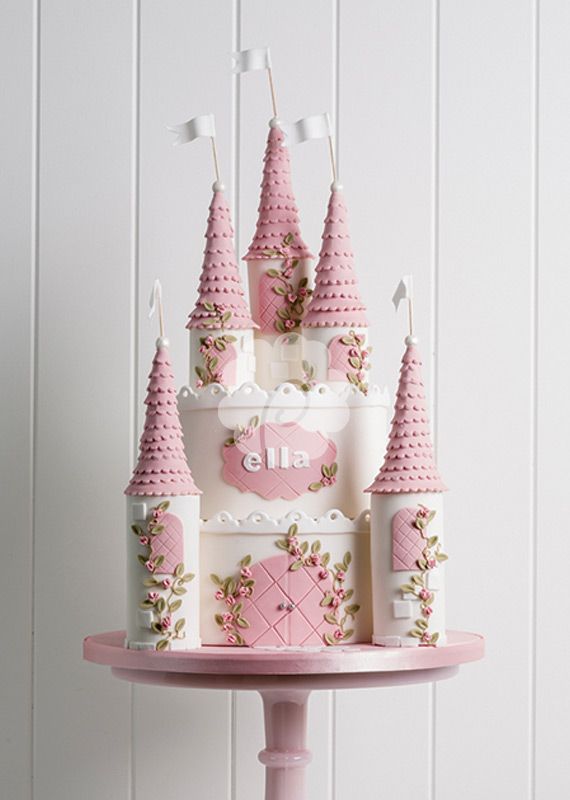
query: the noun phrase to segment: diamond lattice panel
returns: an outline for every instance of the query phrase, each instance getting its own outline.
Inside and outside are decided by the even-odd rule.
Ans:
[[[164,555],[164,562],[157,571],[159,574],[172,574],[178,565],[184,561],[183,524],[179,517],[170,513],[166,513],[161,517],[160,524],[164,525],[164,530],[159,534],[152,538],[152,552],[151,559],[155,561],[157,556]]]
[[[392,554],[394,571],[408,571],[417,568],[416,562],[421,556],[425,543],[420,532],[414,525],[417,512],[417,508],[405,508],[398,511],[392,518]]]

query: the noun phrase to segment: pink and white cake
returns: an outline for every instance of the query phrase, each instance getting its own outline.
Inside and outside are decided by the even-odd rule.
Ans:
[[[441,482],[433,458],[416,340],[408,339],[385,462],[377,474],[386,442],[389,395],[372,382],[367,312],[359,292],[342,187],[336,181],[331,188],[318,262],[313,272],[310,253],[301,236],[298,211],[291,184],[290,157],[277,120],[272,120],[266,149],[257,228],[245,258],[249,275],[249,303],[244,292],[234,250],[230,213],[219,182],[215,186],[207,223],[205,251],[196,304],[190,315],[190,381],[175,396],[166,340],[159,339],[150,377],[140,459],[128,488],[128,647],[165,649],[217,645],[269,648],[325,647],[370,641],[382,646],[434,646],[444,641],[443,571]]]

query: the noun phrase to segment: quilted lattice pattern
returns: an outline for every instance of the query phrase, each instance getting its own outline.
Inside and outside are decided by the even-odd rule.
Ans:
[[[362,328],[368,325],[366,308],[360,296],[354,265],[354,256],[347,221],[347,211],[341,192],[333,190],[330,197],[322,238],[322,245],[316,270],[316,279],[314,291],[302,327],[320,327],[337,326]]]
[[[184,551],[183,524],[179,517],[170,513],[165,513],[160,520],[160,524],[164,526],[164,530],[159,534],[152,538],[152,551],[151,560],[156,560],[157,555],[164,555],[164,561],[157,572],[167,574],[172,574],[177,566],[184,561]]]
[[[384,462],[373,483],[367,490],[373,493],[428,492],[442,492],[446,489],[435,463],[424,387],[421,370],[422,364],[418,351],[414,344],[409,344],[403,356],[400,377],[390,435]]]
[[[286,234],[293,235],[293,241],[289,249],[289,255],[294,258],[310,258],[311,254],[301,235],[298,212],[291,184],[290,158],[288,148],[282,146],[284,136],[278,127],[270,127],[264,159],[263,177],[261,186],[260,203],[258,209],[259,214],[255,233],[247,253],[244,258],[248,260],[269,258],[265,250],[280,247]]]
[[[278,295],[273,291],[273,287],[280,282],[276,279],[264,274],[260,277],[259,286],[259,327],[262,332],[276,333],[274,322],[278,319],[277,312],[280,309],[285,308],[287,304],[282,295]],[[274,262],[277,269],[280,268],[281,262]]]
[[[334,337],[329,343],[328,348],[328,359],[329,363],[328,372],[328,380],[333,381],[345,381],[348,372],[353,370],[348,361],[349,355],[349,348],[341,342],[342,337]]]
[[[394,571],[407,571],[414,570],[417,566],[416,562],[421,556],[425,543],[420,532],[414,525],[417,512],[417,508],[405,508],[398,511],[392,518],[392,567]]]
[[[251,568],[255,583],[254,596],[244,604],[243,615],[250,624],[250,628],[244,629],[243,634],[246,644],[250,646],[305,645],[324,645],[323,634],[335,628],[324,620],[324,610],[320,603],[325,593],[332,592],[333,587],[331,575],[321,581],[318,569],[305,567],[293,572],[289,568],[295,559],[286,553],[255,563]]]

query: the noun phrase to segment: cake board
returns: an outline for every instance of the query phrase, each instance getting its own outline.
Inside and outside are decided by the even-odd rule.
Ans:
[[[481,635],[448,630],[446,646],[437,647],[388,648],[359,644],[319,649],[281,649],[206,647],[193,650],[164,652],[128,650],[124,646],[125,632],[117,631],[90,636],[84,639],[84,660],[111,667],[114,677],[134,683],[191,688],[257,691],[261,695],[264,708],[266,746],[258,756],[265,769],[265,800],[306,800],[306,770],[312,758],[306,742],[308,699],[313,690],[373,688],[436,682],[456,676],[460,665],[481,659],[484,653],[484,639]]]

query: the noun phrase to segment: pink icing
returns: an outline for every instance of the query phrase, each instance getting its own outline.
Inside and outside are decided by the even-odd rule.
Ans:
[[[206,241],[201,275],[198,287],[198,299],[186,327],[212,329],[221,327],[219,322],[212,319],[212,313],[204,307],[204,303],[220,304],[233,314],[225,326],[226,329],[249,329],[257,327],[252,319],[244,293],[233,244],[233,229],[228,205],[222,192],[214,192],[210,207],[205,237]]]
[[[218,359],[218,364],[214,370],[221,375],[221,383],[226,386],[235,384],[237,377],[237,354],[235,346],[231,343],[226,345],[226,349],[222,351],[216,351],[216,355]]]
[[[373,483],[366,491],[376,493],[422,492],[441,492],[446,490],[435,463],[421,371],[422,362],[415,345],[408,345],[403,357],[392,425],[384,462]]]
[[[270,127],[264,159],[264,164],[257,224],[255,234],[244,259],[248,260],[269,258],[265,250],[280,247],[285,236],[290,234],[294,237],[289,252],[293,258],[308,258],[312,256],[300,233],[298,212],[291,184],[290,158],[288,148],[281,145],[284,135],[278,127]]]
[[[316,270],[316,283],[307,313],[302,323],[303,327],[324,327],[328,326],[361,327],[368,326],[365,306],[361,299],[354,267],[354,257],[347,222],[347,211],[341,192],[333,190],[330,197],[324,230],[322,236],[322,245]]]
[[[260,278],[258,286],[259,300],[258,299],[259,317],[259,324],[261,332],[277,333],[274,324],[276,319],[278,319],[277,310],[285,308],[287,304],[284,296],[274,293],[273,288],[276,283],[275,279],[263,274]]]
[[[256,428],[249,437],[242,439],[232,446],[224,446],[222,455],[224,461],[223,476],[225,481],[243,492],[253,492],[266,499],[294,499],[308,492],[311,483],[320,481],[322,477],[321,468],[323,464],[329,466],[335,461],[336,449],[334,442],[326,438],[319,432],[306,430],[293,422],[282,424],[268,423]],[[244,465],[244,458],[249,453],[259,453],[260,467],[258,471],[248,471]],[[294,452],[304,451],[308,458],[309,467],[296,468],[292,466],[295,457]],[[287,448],[288,468],[280,467],[280,448]],[[275,468],[268,468],[267,453],[268,448],[274,450]],[[327,491],[326,486],[321,491]]]
[[[416,562],[421,557],[425,542],[419,530],[414,524],[417,513],[417,508],[402,508],[392,517],[392,567],[394,571],[412,570],[416,568]]]
[[[334,337],[329,343],[328,348],[328,359],[329,363],[328,376],[328,381],[347,381],[347,372],[354,371],[348,362],[349,356],[349,348],[341,342],[342,336]]]
[[[185,455],[182,430],[179,418],[175,385],[167,348],[160,346],[157,350],[153,360],[147,391],[145,425],[140,441],[139,458],[130,482],[125,491],[126,495],[164,496],[191,495],[201,494],[193,480]]]
[[[151,552],[151,560],[155,563],[157,556],[164,555],[164,560],[160,566],[156,570],[157,573],[173,573],[177,566],[184,561],[184,549],[183,524],[179,517],[171,513],[165,513],[160,520],[160,524],[164,526],[164,530],[158,535],[152,537]]]
[[[323,645],[323,633],[334,631],[334,626],[324,620],[325,609],[320,604],[325,593],[333,593],[332,577],[325,580],[319,579],[319,569],[304,567],[293,572],[289,569],[295,558],[288,554],[274,556],[252,565],[251,570],[255,585],[253,597],[244,603],[243,616],[251,626],[242,632],[246,643],[250,646],[303,645]]]

